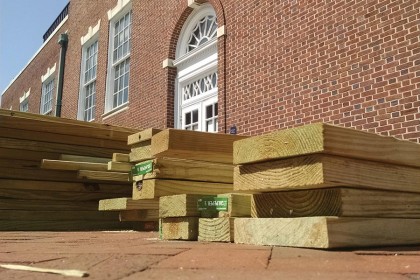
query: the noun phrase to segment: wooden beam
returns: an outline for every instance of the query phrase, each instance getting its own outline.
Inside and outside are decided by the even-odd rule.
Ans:
[[[115,212],[106,212],[77,210],[63,211],[48,211],[8,210],[2,210],[0,213],[0,221],[53,221],[70,221],[74,220],[83,221],[119,221],[119,213]]]
[[[68,192],[87,193],[97,192],[108,193],[117,197],[121,197],[132,194],[132,188],[131,184],[106,184],[102,183],[80,182],[67,182],[45,181],[23,180],[0,179],[0,188],[19,190],[27,190],[52,191]]]
[[[108,221],[87,221],[81,220],[59,221],[35,221],[31,220],[25,221],[13,221],[7,220],[5,221],[0,221],[0,231],[87,231],[110,230],[123,230],[132,229],[133,227],[132,222]]]
[[[113,153],[112,160],[114,162],[129,162],[129,154],[117,153]]]
[[[131,172],[131,169],[133,165],[129,163],[123,162],[117,162],[109,161],[107,165],[107,169],[108,171],[117,172],[127,172],[127,173]]]
[[[235,142],[234,147],[234,164],[247,164],[316,153],[321,153],[346,157],[362,159],[404,165],[420,167],[420,145],[409,141],[399,140],[392,137],[387,137],[348,128],[344,128],[327,124],[318,123],[290,129],[282,130],[264,135],[253,137]]]
[[[71,161],[53,160],[43,159],[42,162],[41,167],[45,169],[64,170],[69,170],[76,171],[81,170],[102,171],[106,171],[108,170],[108,166],[107,164],[99,163],[81,162]]]
[[[0,210],[23,210],[46,211],[63,211],[78,210],[97,211],[98,205],[98,201],[71,201],[49,200],[38,200],[16,199],[0,199]]]
[[[200,217],[200,210],[198,212],[197,201],[200,198],[204,196],[202,195],[186,194],[178,194],[180,195],[163,196],[159,198],[159,218],[176,217]]]
[[[198,241],[213,242],[234,242],[234,218],[230,218],[226,217],[224,218],[200,218],[198,228]]]
[[[152,173],[145,174],[144,176],[133,176],[133,181],[139,181],[145,179],[174,179],[196,181],[216,182],[225,183],[233,183],[233,166],[229,164],[214,163],[194,160],[190,160],[171,158],[158,158],[153,160],[153,169]]]
[[[260,163],[244,165],[235,167],[234,174],[234,191],[270,192],[288,190],[322,188],[344,186],[348,186],[357,188],[378,189],[395,191],[420,192],[420,173],[418,168],[401,166],[390,164],[319,154],[311,155]]]
[[[129,146],[140,143],[146,141],[151,140],[152,136],[160,132],[161,131],[160,129],[150,128],[145,130],[144,130],[128,136],[127,143]]]
[[[179,158],[224,163],[232,164],[233,160],[233,142],[247,137],[241,136],[225,134],[211,133],[183,130],[171,129],[167,129],[153,136],[152,139],[151,152],[154,157],[162,157]]]
[[[251,217],[251,195],[249,194],[228,193],[226,194],[220,194],[216,196],[219,197],[223,197],[228,198],[228,207],[227,211],[219,211],[218,214],[219,217]]]
[[[294,191],[287,191],[271,193],[254,194],[252,200],[252,217],[259,218],[287,218],[291,217],[324,216],[357,217],[394,218],[420,218],[420,194],[399,192],[354,189],[348,188],[333,188],[331,189],[325,189]]]
[[[23,180],[44,181],[48,181],[71,182],[83,182],[83,180],[77,178],[77,173],[74,171],[50,170],[41,169],[32,167],[24,168],[18,168],[0,167],[0,179],[12,179]]]
[[[20,159],[27,160],[40,161],[45,158],[52,159],[59,159],[60,154],[55,152],[30,151],[26,150],[10,149],[1,147],[0,150],[0,154],[2,159]]]
[[[95,163],[102,163],[106,164],[111,160],[108,158],[95,157],[83,156],[75,155],[65,154],[61,154],[59,160],[66,161],[86,162]],[[45,157],[45,159],[50,159],[52,158]]]
[[[82,170],[78,171],[78,178],[85,179],[85,180],[104,181],[109,181],[122,183],[123,182],[130,182],[131,180],[128,173],[118,172],[113,172],[95,171],[85,170]]]
[[[134,163],[144,161],[153,158],[152,154],[151,153],[151,140],[147,140],[147,141],[142,142],[131,146],[131,151],[129,154],[130,162]]]
[[[198,236],[198,217],[177,217],[173,218],[165,218],[161,219],[161,238],[164,240],[197,240]]]
[[[150,180],[146,180],[142,181],[142,186],[140,191],[136,183],[133,184],[133,199],[151,199],[166,196],[178,194],[198,194],[202,195],[209,194],[215,194],[223,193],[232,192],[233,186],[232,184],[219,183],[205,182],[185,181],[177,180],[165,180],[154,179]]]
[[[111,199],[99,200],[99,211],[112,211],[135,210],[140,210],[151,209],[158,210],[159,208],[159,201],[158,199],[142,200],[134,200],[130,198],[115,198]]]
[[[143,210],[128,210],[119,212],[119,220],[122,221],[158,221],[159,219],[159,210],[155,209],[145,209]]]
[[[326,217],[305,217],[303,218],[236,218],[234,224],[235,243],[240,243],[257,245],[286,246],[326,249],[348,247],[381,246],[407,245],[420,244],[420,219],[401,219],[379,218],[348,218]]]

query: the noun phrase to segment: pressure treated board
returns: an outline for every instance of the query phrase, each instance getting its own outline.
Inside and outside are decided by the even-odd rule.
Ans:
[[[420,194],[400,192],[355,189],[347,188],[332,188],[328,189],[322,189],[291,191],[285,191],[272,193],[254,194],[252,197],[252,217],[257,218],[279,218],[321,216],[355,217],[400,218],[420,218]]]
[[[143,142],[149,140],[151,140],[152,136],[161,131],[160,129],[150,128],[145,130],[144,130],[128,136],[127,143],[129,146]]]
[[[185,194],[178,194],[180,195],[163,196],[159,198],[159,214],[160,218],[175,217],[199,217],[200,213],[197,207],[197,200],[203,197],[203,195]]]
[[[102,181],[123,182],[130,182],[131,180],[128,173],[118,172],[111,172],[83,170],[79,170],[81,171],[78,171],[78,177],[87,180]]]
[[[56,152],[52,152],[30,151],[25,150],[9,149],[1,147],[0,147],[0,152],[1,158],[6,159],[20,159],[29,160],[40,161],[45,158],[52,159],[59,159],[60,154]]]
[[[12,221],[70,221],[74,220],[83,221],[119,221],[119,213],[115,212],[84,211],[83,210],[63,211],[54,211],[14,210],[0,210],[0,223],[7,220]]]
[[[380,218],[348,218],[326,217],[305,217],[301,218],[236,218],[234,224],[235,243],[240,243],[258,245],[285,246],[315,248],[327,249],[331,248],[352,247],[404,245],[420,244],[420,219],[402,219]]]
[[[139,162],[153,158],[152,154],[151,153],[151,140],[147,140],[147,141],[142,142],[131,146],[131,151],[129,154],[130,162],[134,163],[135,162]]]
[[[107,165],[107,169],[108,171],[121,172],[131,172],[132,164],[125,162],[117,162],[109,161]]]
[[[98,192],[105,193],[112,195],[115,197],[122,197],[132,194],[132,188],[131,184],[108,184],[102,183],[80,182],[67,182],[45,181],[41,181],[9,179],[0,179],[0,188],[19,190],[26,190],[53,191],[69,192],[88,193],[94,193]]]
[[[112,160],[114,162],[129,162],[129,154],[117,153],[113,153]]]
[[[200,218],[198,228],[198,241],[217,242],[234,242],[234,218],[223,217],[221,218]]]
[[[195,194],[206,195],[204,194],[215,195],[221,193],[225,193],[232,192],[233,186],[232,184],[205,182],[186,181],[178,180],[168,180],[153,179],[149,180],[145,180],[141,182],[142,186],[140,191],[136,183],[133,183],[133,199],[151,199],[166,196],[180,194]]]
[[[142,210],[127,210],[119,212],[119,220],[122,221],[158,221],[159,219],[159,210],[155,209],[144,209]]]
[[[197,240],[198,236],[198,217],[176,217],[172,218],[165,218],[161,219],[161,238],[164,240]]]
[[[361,160],[321,154],[309,155],[267,162],[244,165],[235,167],[234,174],[234,191],[271,192],[285,190],[307,189],[345,186],[362,188],[414,192],[420,192],[420,173],[418,168]]]
[[[83,156],[67,154],[62,154],[61,156],[60,154],[59,160],[66,161],[86,162],[95,163],[101,163],[106,164],[111,160],[108,158],[95,157]],[[53,159],[47,156],[46,156],[45,159]]]
[[[130,222],[110,221],[93,221],[75,220],[77,219],[69,221],[35,221],[31,220],[25,221],[9,221],[11,220],[0,221],[0,231],[87,231],[110,230],[123,230],[132,229],[134,225]]]
[[[78,210],[97,211],[98,207],[98,201],[70,201],[48,200],[40,200],[18,199],[0,199],[0,210],[23,210],[46,211],[65,211]]]
[[[175,179],[197,181],[217,182],[224,183],[233,183],[233,166],[229,164],[214,163],[194,160],[190,160],[171,158],[158,158],[153,160],[153,169],[152,173],[145,174],[144,179]],[[143,176],[133,176],[133,180],[136,181],[142,180]]]
[[[45,169],[66,170],[78,171],[79,170],[103,171],[107,171],[108,169],[108,165],[103,163],[80,162],[72,161],[54,160],[44,159],[42,161],[41,167]]]
[[[49,181],[72,182],[82,182],[83,180],[77,178],[77,172],[73,171],[53,170],[42,169],[33,167],[23,168],[13,167],[15,168],[4,167],[0,167],[0,179],[12,179],[42,181]]]
[[[224,197],[228,198],[228,207],[227,211],[219,211],[218,214],[219,217],[251,217],[251,195],[249,194],[228,193],[226,194],[220,194],[216,196],[219,197]]]
[[[246,138],[246,136],[201,132],[175,129],[167,129],[152,136],[151,152],[154,157],[162,157],[179,158],[196,160],[212,162],[216,162],[232,164],[233,160],[233,143],[234,141]]]
[[[238,141],[234,143],[234,164],[246,164],[284,158],[316,153],[321,153],[390,163],[420,167],[420,145],[415,143],[356,130],[321,123],[317,123],[295,128],[282,130],[275,132]]]
[[[99,200],[99,211],[113,211],[134,210],[138,210],[151,209],[158,210],[159,208],[159,201],[158,199],[154,199],[134,200],[130,198],[115,198],[111,199]]]

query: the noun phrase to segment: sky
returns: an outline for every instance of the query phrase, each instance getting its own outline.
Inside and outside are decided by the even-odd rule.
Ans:
[[[25,66],[42,45],[44,41],[42,37],[69,1],[70,0],[0,0],[0,93],[1,95],[10,83]]]

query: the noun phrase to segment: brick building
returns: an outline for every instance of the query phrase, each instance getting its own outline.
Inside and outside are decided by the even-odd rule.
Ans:
[[[210,131],[228,132],[231,127],[236,126],[238,134],[256,135],[275,130],[321,121],[420,142],[420,1],[412,0],[285,0],[279,1],[257,0],[167,0],[153,1],[121,0],[71,0],[68,7],[58,19],[40,50],[4,92],[1,104],[2,108],[58,115],[56,106],[62,81],[61,117],[72,118],[140,128],[154,127],[159,128],[172,127]]]

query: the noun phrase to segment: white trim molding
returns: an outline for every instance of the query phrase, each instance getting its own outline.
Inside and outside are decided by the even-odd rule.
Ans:
[[[101,20],[99,19],[97,24],[93,27],[91,25],[88,29],[88,33],[87,31],[86,35],[81,37],[81,45],[83,45],[87,43],[90,39],[94,37],[99,30],[100,26],[100,24]]]
[[[200,4],[194,0],[188,0],[188,7],[195,9],[200,7]]]
[[[119,14],[127,5],[131,3],[131,0],[118,0],[118,2],[116,6],[112,9],[107,12],[108,18],[108,20],[110,20]]]
[[[174,67],[174,64],[172,59],[166,58],[162,63],[162,68]]]
[[[45,74],[41,76],[41,82],[44,83],[53,73],[54,75],[54,73],[56,69],[56,63],[54,63],[54,66],[50,68],[48,68],[46,73]]]
[[[222,26],[218,27],[217,32],[217,38],[221,37],[227,34],[226,33],[225,25]]]
[[[26,92],[24,92],[23,96],[19,98],[19,102],[21,103],[26,99],[28,98],[30,94],[31,88],[28,88],[30,89]]]

